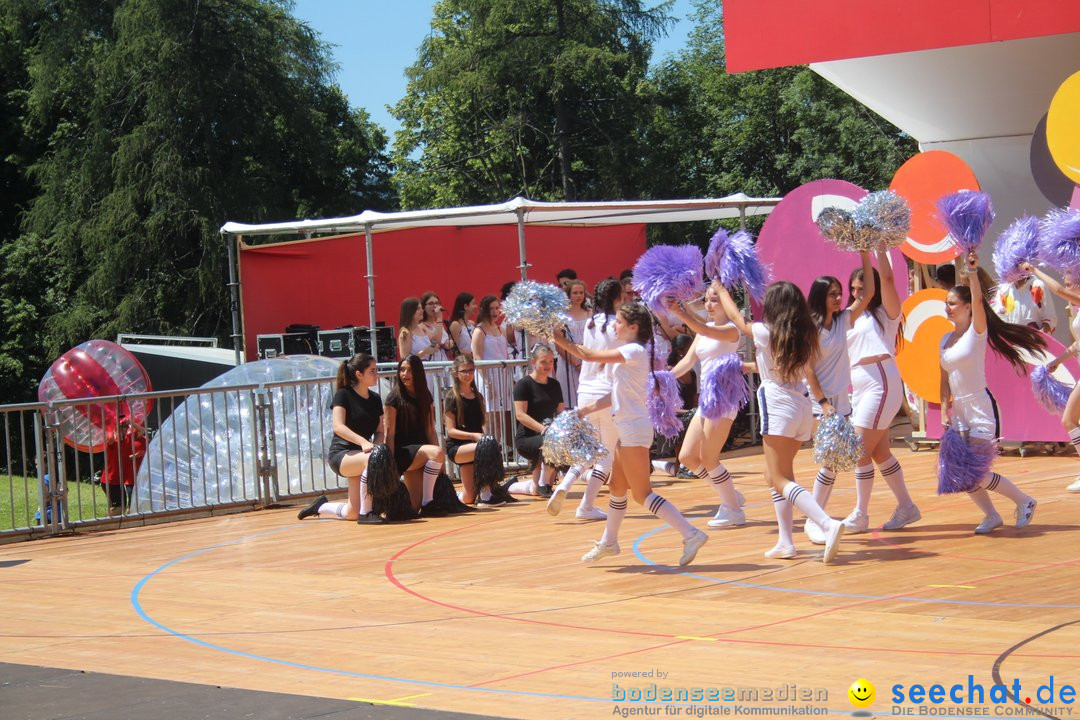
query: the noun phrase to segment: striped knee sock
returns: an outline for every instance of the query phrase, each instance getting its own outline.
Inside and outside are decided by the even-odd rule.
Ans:
[[[1007,478],[993,471],[987,478],[980,482],[980,486],[984,487],[988,491],[996,492],[1003,495],[1018,505],[1026,503],[1031,500],[1031,497],[1024,493],[1011,481]]]
[[[605,525],[605,529],[601,539],[601,543],[607,545],[617,543],[619,530],[622,522],[627,513],[628,501],[626,495],[620,497],[612,496],[609,499],[609,505]]]
[[[771,493],[778,524],[779,543],[786,546],[790,546],[794,545],[792,534],[793,526],[793,511],[791,503],[780,493],[773,489]]]
[[[857,508],[865,514],[868,514],[868,507],[874,480],[874,467],[871,463],[870,465],[856,467],[855,474],[857,497]]]
[[[573,485],[580,478],[583,468],[581,465],[575,465],[569,469],[559,484],[559,489],[569,492]]]
[[[644,505],[651,512],[681,534],[685,539],[695,535],[695,528],[684,518],[675,505],[653,491],[646,499]]]
[[[349,504],[346,502],[326,502],[319,509],[319,517],[333,517],[339,519],[348,519]]]
[[[986,489],[979,484],[972,489],[968,491],[969,496],[986,516],[996,514],[996,510],[993,504],[993,502]]]
[[[831,523],[831,519],[814,500],[811,494],[794,481],[790,481],[783,487],[783,496],[793,505],[824,530],[828,529]]]
[[[435,483],[442,468],[442,464],[434,460],[428,460],[423,467],[422,505],[428,504],[433,498],[433,494]]]
[[[907,507],[914,504],[907,489],[902,468],[895,456],[890,455],[889,458],[878,466],[882,476],[888,486],[896,498],[897,502],[900,507]]]
[[[366,470],[361,475],[359,482],[360,498],[359,514],[367,514],[371,512],[373,500],[368,486]]]
[[[720,499],[722,504],[733,510],[737,510],[739,506],[738,500],[729,471],[725,468],[723,464],[719,464],[710,471],[708,476],[714,491]]]
[[[836,472],[828,468],[821,467],[815,479],[813,490],[813,496],[815,501],[824,509],[830,497],[836,478]]]
[[[1068,433],[1070,442],[1078,454],[1080,454],[1080,426],[1070,429]]]
[[[580,509],[592,509],[595,505],[596,499],[600,489],[603,485],[607,484],[609,478],[607,472],[603,467],[598,465],[591,470],[587,481],[587,486],[579,505]]]

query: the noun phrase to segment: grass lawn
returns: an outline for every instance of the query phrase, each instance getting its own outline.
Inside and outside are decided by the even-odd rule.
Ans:
[[[38,509],[37,479],[13,475],[0,474],[0,530],[37,526],[34,517]],[[81,520],[107,516],[108,505],[106,497],[100,486],[87,482],[69,482],[67,486],[68,490],[68,505],[71,520]]]

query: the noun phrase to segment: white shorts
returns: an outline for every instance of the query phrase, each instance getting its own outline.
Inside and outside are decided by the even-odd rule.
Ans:
[[[597,428],[601,442],[609,453],[594,464],[602,469],[611,467],[614,455],[615,447],[619,439],[619,435],[612,416],[610,408],[605,408],[586,414],[585,418]],[[578,400],[579,406],[588,404],[601,399],[608,394],[597,396],[586,394],[579,394]]]
[[[836,413],[844,417],[849,417],[852,412],[851,400],[848,394],[846,392],[826,396]],[[815,398],[811,398],[813,417],[820,418],[823,414],[820,406],[817,402]]]
[[[851,420],[853,426],[867,429],[887,429],[902,406],[903,396],[903,388],[899,372],[893,357],[885,360],[852,367],[853,411]]]
[[[996,440],[1000,438],[1000,417],[996,400],[987,388],[983,391],[952,400],[951,421],[956,430],[968,433],[969,437],[987,440]]]
[[[813,429],[813,418],[810,399],[806,396],[782,388],[767,381],[759,387],[757,393],[759,405],[761,434],[787,437],[802,441],[810,440]]]
[[[619,444],[628,447],[651,447],[653,440],[653,427],[650,418],[641,418],[622,422],[615,419],[614,424],[617,430]]]

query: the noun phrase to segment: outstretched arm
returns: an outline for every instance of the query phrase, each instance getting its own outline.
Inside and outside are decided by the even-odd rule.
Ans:
[[[983,298],[981,284],[978,277],[978,258],[974,252],[969,252],[966,259],[968,282],[972,298],[971,302],[972,324],[977,334],[984,334],[987,329],[987,320]]]
[[[553,340],[557,346],[569,353],[581,359],[593,362],[606,363],[614,363],[616,364],[625,362],[625,357],[617,349],[599,350],[592,349],[570,342],[563,336],[556,334]]]
[[[1063,286],[1061,283],[1040,269],[1028,263],[1024,263],[1020,265],[1021,269],[1034,275],[1044,282],[1052,292],[1067,301],[1074,304],[1080,305],[1080,294]]]
[[[860,255],[862,264],[863,276],[863,295],[849,306],[851,313],[851,323],[864,312],[875,292],[875,283],[873,270],[869,253],[861,250]]]
[[[720,299],[721,304],[730,320],[743,335],[752,336],[751,323],[745,319],[726,288],[721,287],[718,294]]]
[[[670,312],[690,328],[693,332],[719,341],[734,342],[738,340],[740,335],[738,327],[734,327],[726,325],[717,327],[707,325],[692,313],[688,312],[683,306],[672,301],[667,306]]]
[[[894,320],[900,315],[901,306],[894,280],[894,275],[888,252],[879,248],[876,253],[879,275],[882,286],[881,291],[882,304],[890,320]],[[866,281],[864,277],[864,285]]]

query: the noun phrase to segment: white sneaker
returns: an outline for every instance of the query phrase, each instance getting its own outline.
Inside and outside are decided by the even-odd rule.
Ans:
[[[1015,525],[1016,529],[1021,529],[1029,525],[1033,517],[1037,504],[1037,500],[1031,499],[1024,504],[1017,505],[1015,513],[1016,520]]]
[[[745,512],[740,509],[733,510],[724,505],[720,505],[714,517],[707,523],[708,527],[714,528],[744,526],[746,522]]]
[[[831,525],[826,532],[826,536],[825,549],[822,558],[823,564],[829,564],[835,557],[839,548],[839,541],[846,528],[846,524],[832,519]]]
[[[921,513],[916,505],[912,504],[906,507],[897,507],[888,521],[883,524],[882,529],[887,531],[898,530],[921,519]]]
[[[986,516],[980,524],[974,530],[975,534],[989,534],[999,527],[1003,524],[1002,518],[996,512]]]
[[[804,524],[804,531],[811,543],[817,545],[824,545],[826,541],[826,537],[825,533],[814,521],[807,519]]]
[[[679,566],[685,566],[693,561],[701,547],[708,541],[709,537],[705,532],[695,529],[695,533],[690,537],[683,540],[684,550],[679,561]]]
[[[576,511],[575,515],[577,519],[589,521],[595,521],[606,520],[607,514],[595,507],[583,509],[580,506]]]
[[[744,495],[740,491],[736,490],[735,492],[736,494],[738,506],[741,508],[745,506],[746,502]]]
[[[771,559],[791,559],[797,557],[797,550],[794,545],[783,545],[778,543],[775,547],[763,553],[764,557]]]
[[[549,499],[546,505],[546,508],[549,515],[556,516],[560,513],[563,503],[567,495],[567,491],[561,488],[556,488]]]
[[[869,528],[869,516],[856,507],[842,522],[848,532],[854,534],[858,534],[867,532]]]
[[[1080,493],[1080,476],[1075,481],[1066,487],[1066,490],[1069,492]]]
[[[582,562],[589,563],[595,562],[605,557],[614,556],[620,554],[621,550],[617,542],[610,544],[604,544],[599,541],[595,541],[593,549],[586,553],[581,558]]]

